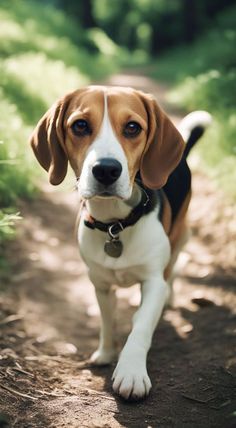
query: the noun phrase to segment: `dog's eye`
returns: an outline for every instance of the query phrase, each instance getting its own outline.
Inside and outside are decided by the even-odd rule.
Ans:
[[[84,136],[90,134],[91,132],[89,125],[87,121],[83,119],[77,119],[71,126],[72,132],[77,136]]]
[[[130,137],[135,137],[140,133],[142,129],[140,125],[136,122],[135,121],[131,121],[127,123],[124,128],[124,136],[129,138]]]

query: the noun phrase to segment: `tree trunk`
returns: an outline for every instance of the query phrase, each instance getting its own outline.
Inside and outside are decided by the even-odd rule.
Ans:
[[[194,40],[197,33],[198,21],[196,2],[196,0],[182,0],[183,10],[183,20],[184,38],[185,42],[190,43]]]

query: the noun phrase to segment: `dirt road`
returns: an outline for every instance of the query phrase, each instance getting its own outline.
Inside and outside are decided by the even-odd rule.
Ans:
[[[236,306],[234,258],[235,244],[235,222],[233,208],[225,204],[221,195],[203,174],[194,173],[194,196],[191,204],[189,217],[193,235],[180,257],[179,274],[175,286],[176,295],[174,308],[166,310],[154,336],[153,343],[148,359],[148,368],[153,386],[150,397],[145,401],[138,403],[127,403],[112,394],[110,378],[114,367],[94,368],[85,362],[97,345],[99,328],[99,315],[92,285],[88,281],[84,265],[80,260],[74,234],[74,227],[77,205],[76,195],[72,191],[62,192],[50,187],[31,203],[19,203],[23,219],[18,228],[18,239],[7,247],[8,257],[13,273],[2,281],[0,303],[1,350],[0,359],[0,427],[29,428],[127,427],[132,428],[232,428],[236,426],[236,395],[235,310]],[[118,290],[119,300],[117,311],[117,342],[120,349],[126,338],[131,324],[131,318],[139,299],[138,288],[133,286],[130,290]],[[113,77],[109,83],[135,86],[154,93],[171,114],[174,120],[178,122],[178,114],[171,111],[165,100],[165,89],[146,77],[125,74]]]

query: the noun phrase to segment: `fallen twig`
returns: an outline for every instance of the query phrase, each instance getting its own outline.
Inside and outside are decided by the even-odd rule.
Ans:
[[[10,368],[15,371],[26,375],[32,377],[36,376],[35,375],[31,373],[17,367],[12,367],[14,368]]]
[[[57,394],[53,392],[49,392],[41,390],[35,389],[35,392],[42,394],[40,395],[44,395],[60,398],[65,398],[66,396],[67,395],[63,395]]]
[[[185,394],[181,394],[182,396],[183,397],[191,401],[193,401],[201,404],[205,404],[212,400],[215,397],[213,396],[212,396],[209,398],[205,400],[193,397]]]
[[[53,361],[60,363],[66,363],[71,366],[73,365],[75,367],[79,370],[81,369],[81,370],[85,369],[94,368],[94,365],[85,361],[81,362],[77,362],[67,359],[69,358],[64,357],[42,354],[40,354],[36,356],[34,355],[29,355],[24,357],[25,360],[30,361],[50,360]]]
[[[105,395],[104,394],[103,392],[98,391],[88,388],[86,388],[85,391],[87,391],[92,394],[97,395],[99,395],[105,399],[113,401],[115,401],[115,398]]]
[[[219,410],[224,407],[231,403],[231,400],[229,399],[227,400],[226,401],[222,403],[217,406],[218,405],[213,405],[209,407],[216,410]]]
[[[0,321],[0,325],[8,324],[12,322],[18,321],[22,319],[23,319],[23,315],[17,314],[13,314],[8,316],[7,317]]]
[[[102,398],[107,399],[105,400],[115,401],[115,398],[106,395],[102,392],[98,391],[88,388],[81,388],[76,392],[74,392],[64,389],[65,390],[63,391],[72,396],[78,396],[79,393],[85,393],[87,395],[89,394],[98,395]]]
[[[47,360],[51,360],[60,363],[65,360],[57,356],[53,356],[42,354],[41,354],[37,356],[31,355],[33,356],[24,356],[25,360],[30,361],[34,361]]]
[[[20,392],[6,386],[1,384],[0,382],[0,388],[1,388],[8,391],[9,392],[15,395],[25,398],[30,399],[34,401],[36,401],[38,398],[27,394],[21,393]]]

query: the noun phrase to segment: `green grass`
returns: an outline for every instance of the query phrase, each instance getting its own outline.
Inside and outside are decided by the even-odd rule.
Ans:
[[[235,58],[236,32],[235,24],[236,20],[236,7],[234,6],[215,20],[211,29],[191,46],[182,46],[155,62],[152,77],[168,82],[171,86],[168,98],[175,105],[188,111],[205,109],[211,113],[214,120],[202,144],[198,146],[198,152],[201,158],[201,164],[204,168],[224,190],[226,194],[236,198],[236,170],[235,166],[236,146],[236,111],[235,104],[236,82],[236,62]]]
[[[2,0],[0,6],[0,78],[1,84],[0,97],[0,238],[2,242],[12,234],[12,227],[15,219],[12,215],[16,210],[17,198],[33,197],[35,190],[35,179],[40,170],[37,166],[28,143],[29,135],[41,116],[54,101],[68,91],[78,88],[89,83],[103,78],[117,69],[122,52],[101,30],[85,31],[58,10],[43,3],[27,0]]]
[[[147,55],[142,51],[131,54],[117,47],[100,28],[85,31],[71,19],[66,18],[62,12],[42,2],[30,0],[1,0],[0,7],[0,140],[0,242],[12,236],[18,198],[32,198],[36,191],[35,182],[40,171],[28,144],[29,135],[40,117],[55,100],[66,92],[102,79],[118,69],[120,64],[137,65],[142,65],[147,62]],[[172,102],[188,110],[199,109],[206,109],[214,116],[214,123],[207,135],[207,141],[199,147],[199,152],[209,171],[221,182],[228,193],[236,194],[235,186],[231,183],[235,182],[236,174],[234,165],[236,150],[235,145],[236,123],[235,101],[236,79],[236,68],[235,55],[236,33],[235,26],[236,6],[219,18],[212,28],[191,47],[183,47],[176,49],[155,63],[153,76],[160,80],[172,82],[172,90],[169,95]]]

